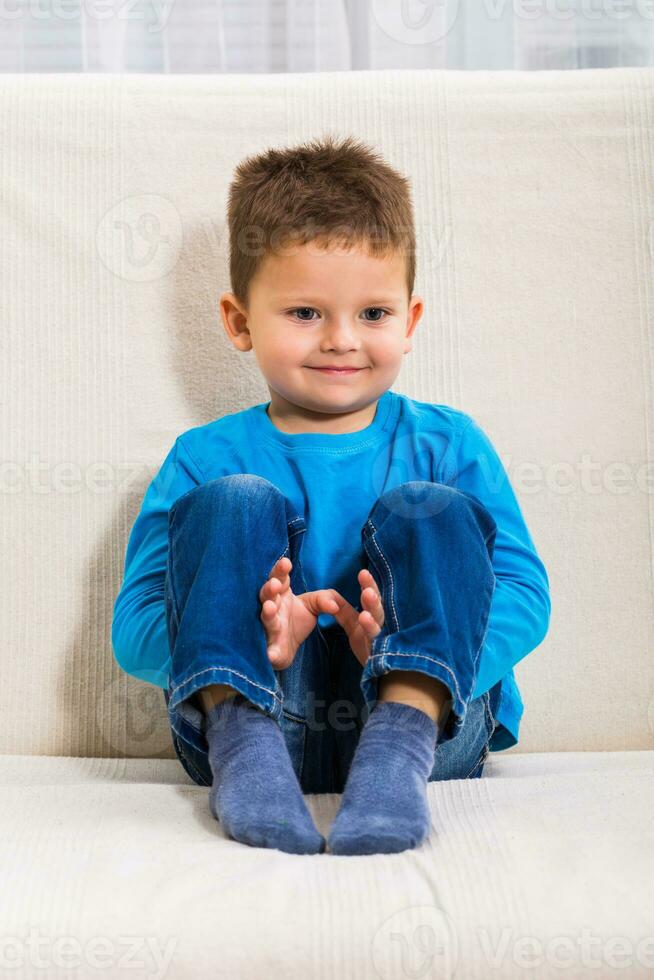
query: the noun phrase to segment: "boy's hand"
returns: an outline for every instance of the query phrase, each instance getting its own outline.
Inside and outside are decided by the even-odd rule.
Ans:
[[[373,639],[378,635],[385,621],[384,611],[380,591],[374,578],[368,570],[362,568],[357,576],[361,589],[361,600],[362,612],[358,611],[338,593],[340,609],[336,612],[332,613],[347,634],[351,649],[361,666],[365,666],[370,654]]]
[[[298,648],[315,628],[319,614],[323,612],[335,615],[345,601],[336,590],[330,589],[317,590],[296,596],[290,586],[290,571],[293,563],[285,555],[275,563],[268,579],[261,588],[259,595],[262,606],[260,617],[266,630],[268,655],[274,669],[280,670],[288,667],[293,661]]]

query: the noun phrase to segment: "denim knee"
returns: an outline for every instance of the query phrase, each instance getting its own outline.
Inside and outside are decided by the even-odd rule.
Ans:
[[[462,508],[472,511],[485,541],[496,532],[497,526],[493,517],[483,502],[473,495],[446,484],[427,481],[409,481],[392,488],[381,495],[374,504],[369,517],[377,516],[378,509],[382,512],[381,519],[385,519],[384,511],[409,520],[421,520],[441,513],[452,520],[460,520]]]
[[[169,523],[173,522],[178,510],[186,511],[201,500],[203,511],[219,505],[223,512],[227,498],[227,502],[235,496],[239,501],[244,491],[249,495],[261,493],[275,493],[281,495],[281,491],[271,482],[264,478],[254,474],[245,474],[238,473],[227,475],[210,480],[191,489],[180,496],[174,503],[169,511]]]

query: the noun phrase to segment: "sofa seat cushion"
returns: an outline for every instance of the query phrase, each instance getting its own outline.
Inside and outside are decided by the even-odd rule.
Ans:
[[[100,963],[105,977],[159,977],[291,978],[436,976],[561,978],[562,963],[571,977],[603,976],[619,965],[630,979],[648,975],[654,966],[650,888],[654,874],[654,751],[490,755],[482,779],[433,782],[427,786],[433,819],[432,835],[420,848],[399,854],[352,857],[291,855],[232,842],[209,812],[207,790],[192,783],[176,760],[0,756],[0,902],[4,965],[22,963],[11,975],[33,975],[40,963],[42,976],[97,976]],[[319,829],[327,835],[341,797],[329,794],[306,797]]]

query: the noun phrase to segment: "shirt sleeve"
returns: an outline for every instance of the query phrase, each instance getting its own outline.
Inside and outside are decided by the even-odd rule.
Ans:
[[[454,486],[475,497],[486,506],[497,526],[492,562],[496,580],[485,640],[480,653],[476,685],[471,697],[476,698],[491,688],[521,660],[542,642],[548,631],[551,607],[548,575],[535,547],[507,473],[489,438],[475,420],[466,416],[457,454]]]
[[[112,628],[112,644],[115,658],[124,671],[145,681],[167,689],[171,662],[164,599],[164,591],[168,546],[168,513],[174,502],[182,495],[205,481],[179,436],[146,491],[140,511],[131,530],[125,557],[123,582],[114,605]]]

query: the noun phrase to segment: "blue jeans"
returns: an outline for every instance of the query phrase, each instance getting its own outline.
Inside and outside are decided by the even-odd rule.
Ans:
[[[419,481],[404,483],[378,497],[361,532],[361,566],[370,570],[381,591],[386,623],[373,641],[369,659],[363,668],[351,652],[345,631],[336,621],[325,629],[317,625],[298,650],[290,667],[276,671],[269,662],[259,592],[279,557],[288,556],[292,562],[291,587],[297,595],[308,591],[300,556],[306,525],[286,496],[268,480],[251,474],[234,474],[203,483],[179,497],[170,510],[165,603],[171,662],[169,686],[164,692],[175,751],[187,774],[199,785],[211,786],[205,716],[195,692],[215,682],[230,685],[279,722],[303,793],[342,793],[362,727],[377,700],[378,677],[392,670],[410,669],[436,678],[449,688],[451,709],[437,742],[431,780],[481,777],[488,753],[500,694],[500,682],[484,694],[472,700],[479,654],[485,639],[495,582],[492,559],[497,524],[478,498],[442,484]]]

